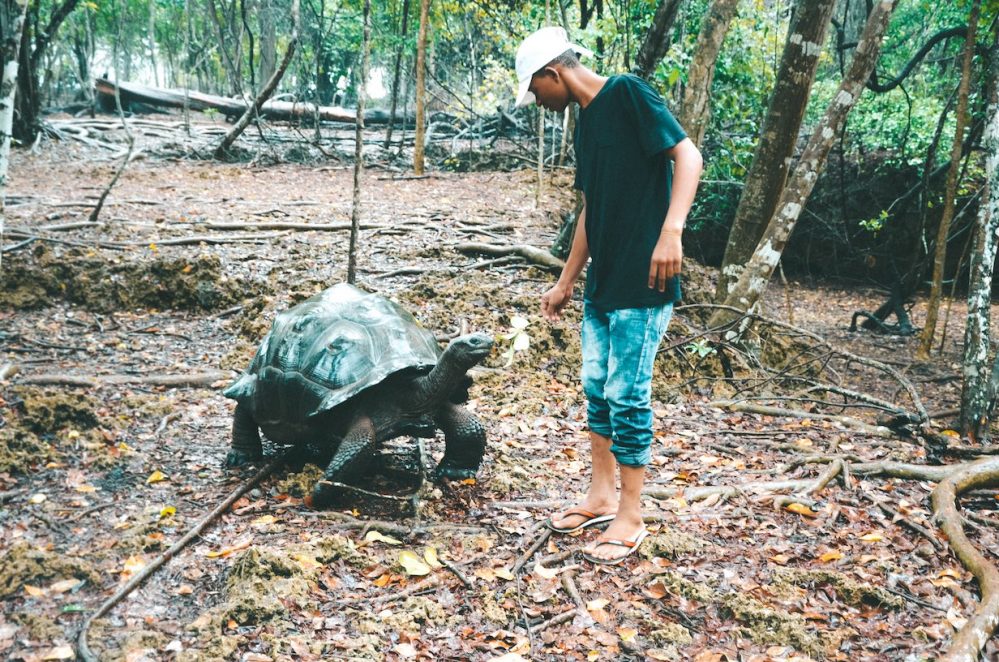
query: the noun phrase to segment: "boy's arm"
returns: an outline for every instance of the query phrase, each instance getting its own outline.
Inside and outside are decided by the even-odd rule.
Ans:
[[[582,211],[576,221],[576,226],[570,251],[561,274],[555,285],[542,295],[541,302],[542,312],[545,318],[551,321],[559,319],[562,311],[571,298],[575,283],[582,271],[589,257],[588,242],[585,227],[586,205],[584,196]]]
[[[670,202],[660,235],[652,255],[648,283],[648,287],[657,289],[661,292],[665,291],[668,279],[681,272],[682,252],[681,234],[688,214],[693,202],[702,168],[702,159],[699,151],[689,138],[686,138],[665,152],[674,162],[674,168]]]

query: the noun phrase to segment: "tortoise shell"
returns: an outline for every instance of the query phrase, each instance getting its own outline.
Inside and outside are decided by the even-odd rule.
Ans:
[[[225,396],[249,405],[256,420],[302,421],[332,409],[366,389],[378,385],[388,376],[403,370],[426,373],[436,365],[442,352],[434,336],[399,305],[381,296],[365,292],[349,284],[340,283],[278,315],[246,372],[223,392]]]

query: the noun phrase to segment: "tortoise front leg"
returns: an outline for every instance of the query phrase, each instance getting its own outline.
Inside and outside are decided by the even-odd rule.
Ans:
[[[485,452],[486,440],[485,429],[477,417],[463,407],[455,404],[447,403],[434,416],[435,422],[445,435],[445,453],[435,472],[435,478],[460,479],[475,477]]]
[[[360,414],[354,420],[328,465],[321,480],[316,483],[312,496],[313,507],[319,507],[328,503],[336,493],[334,482],[349,482],[363,471],[371,461],[376,447],[375,426],[368,416]]]
[[[261,440],[259,434],[258,426],[246,406],[241,403],[236,406],[233,420],[231,448],[225,460],[225,467],[235,467],[260,460],[263,456]]]

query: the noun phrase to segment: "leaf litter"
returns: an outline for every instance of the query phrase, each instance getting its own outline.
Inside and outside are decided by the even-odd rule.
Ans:
[[[367,485],[387,493],[416,494],[417,508],[361,495],[337,511],[313,512],[301,502],[320,469],[305,456],[275,473],[93,628],[90,639],[103,659],[387,660],[405,657],[527,659],[914,659],[939,655],[975,600],[975,584],[949,555],[877,508],[867,495],[875,492],[915,521],[924,520],[928,494],[925,483],[861,478],[851,489],[832,483],[800,507],[775,509],[769,494],[687,499],[688,488],[817,476],[809,457],[846,452],[863,460],[919,460],[925,449],[908,439],[884,441],[835,424],[708,408],[706,402],[736,393],[735,377],[752,374],[743,358],[696,339],[705,318],[695,309],[676,315],[654,371],[655,441],[646,506],[651,534],[638,556],[613,569],[581,565],[573,553],[599,533],[596,529],[544,541],[524,573],[510,571],[541,532],[545,517],[584,494],[588,462],[585,404],[579,385],[578,303],[554,326],[541,321],[537,299],[554,278],[542,269],[517,265],[467,269],[475,260],[454,250],[455,242],[484,237],[547,247],[570,200],[564,176],[540,209],[533,208],[532,173],[469,173],[409,181],[372,170],[364,194],[365,221],[381,226],[361,234],[361,283],[395,297],[442,340],[477,329],[501,338],[501,348],[477,371],[469,405],[488,425],[487,459],[475,481],[420,486],[419,467],[391,459],[399,473],[367,475]],[[343,221],[349,213],[349,171],[283,164],[270,167],[179,162],[167,168],[150,161],[130,165],[114,195],[116,219],[99,233],[88,227],[59,235],[80,242],[143,241],[123,249],[66,247],[57,243],[13,254],[0,294],[4,357],[26,374],[186,373],[208,368],[243,369],[276,313],[344,277],[344,233],[303,232],[252,242],[189,246],[165,244],[163,240],[208,232],[210,224],[258,219],[274,208],[302,223]],[[119,384],[90,389],[22,386],[17,375],[0,388],[0,490],[6,504],[0,516],[1,653],[13,660],[69,659],[78,624],[123,581],[123,569],[147,563],[235,486],[243,475],[220,468],[230,440],[231,406],[218,389]],[[37,203],[9,208],[12,226],[41,225],[43,200],[82,199],[101,176],[100,166],[45,148],[37,155],[16,154],[14,188]],[[887,358],[911,347],[910,340],[850,335],[841,330],[852,308],[876,306],[875,292],[816,290],[793,284],[798,323],[862,354]],[[775,371],[795,364],[807,342],[763,333],[758,356]],[[690,263],[686,301],[706,302],[712,288],[712,271]],[[921,383],[941,403],[955,401],[952,382]],[[769,314],[781,318],[786,294],[775,286],[764,304]],[[441,436],[425,441],[424,467],[444,451]],[[918,368],[931,378],[953,369],[946,357]],[[862,389],[891,400],[893,385],[867,380]],[[56,166],[66,175],[57,190],[50,178],[30,176]],[[514,329],[530,338],[509,356]],[[403,439],[392,452],[408,457],[415,442]],[[760,392],[779,396],[785,387],[776,379]],[[74,279],[90,279],[92,288],[61,287]],[[157,205],[128,202],[157,195]],[[984,547],[996,532],[980,529]],[[537,562],[556,574],[531,572]]]

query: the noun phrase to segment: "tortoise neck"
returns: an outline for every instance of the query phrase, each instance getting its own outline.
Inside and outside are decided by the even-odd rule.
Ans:
[[[447,394],[457,386],[465,370],[454,361],[446,360],[442,357],[432,371],[418,381],[416,398],[421,402],[428,401],[443,394]]]

